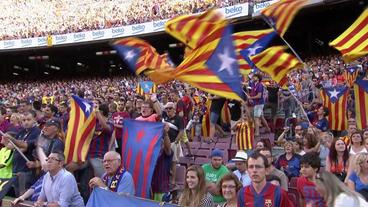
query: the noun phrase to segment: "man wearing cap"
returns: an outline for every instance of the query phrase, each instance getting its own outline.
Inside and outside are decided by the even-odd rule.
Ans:
[[[218,204],[222,203],[226,201],[220,194],[219,190],[217,186],[217,182],[226,174],[230,172],[229,171],[222,163],[223,163],[223,153],[222,151],[218,149],[214,149],[211,154],[211,163],[209,163],[202,165],[203,170],[204,170],[206,181],[206,186],[208,191],[212,194],[214,202]]]
[[[243,187],[247,186],[251,184],[251,180],[248,173],[247,172],[247,166],[246,164],[248,156],[247,155],[245,151],[241,150],[239,150],[236,154],[236,156],[231,160],[234,162],[237,169],[237,170],[233,172],[238,178],[241,182],[243,186]]]

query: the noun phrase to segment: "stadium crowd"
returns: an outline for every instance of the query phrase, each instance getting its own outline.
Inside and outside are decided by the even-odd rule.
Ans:
[[[143,77],[122,77],[30,82],[4,83],[0,85],[0,130],[4,132],[1,143],[3,147],[0,152],[0,178],[18,177],[10,194],[17,197],[16,202],[28,199],[34,201],[36,206],[43,206],[47,200],[49,206],[83,206],[89,197],[90,188],[98,186],[116,192],[123,192],[134,196],[134,186],[131,174],[120,167],[121,157],[122,120],[127,118],[149,121],[161,121],[162,117],[166,123],[164,144],[157,162],[152,182],[152,199],[177,202],[183,206],[248,206],[247,202],[263,199],[276,206],[341,206],[341,204],[353,206],[366,206],[368,197],[368,130],[359,131],[356,126],[353,96],[349,95],[348,110],[349,125],[347,130],[342,132],[330,131],[326,117],[329,112],[321,104],[320,90],[324,87],[348,84],[343,72],[348,66],[336,55],[309,58],[306,62],[310,69],[293,71],[289,75],[289,90],[281,89],[275,82],[268,80],[266,75],[256,71],[244,80],[244,90],[248,98],[243,103],[210,95],[188,85],[176,81],[158,86],[155,94],[139,95],[136,89],[139,82],[147,79]],[[98,111],[98,122],[88,154],[88,162],[76,164],[70,163],[64,167],[64,139],[69,118],[68,99],[74,94],[93,102],[94,110]],[[359,67],[358,78],[368,79],[368,57],[351,64]],[[222,113],[224,106],[228,111],[231,120],[225,120]],[[25,155],[29,161],[23,158],[10,142],[14,143]],[[67,183],[71,190],[64,194],[63,183]],[[171,193],[180,191],[179,195],[170,197]],[[117,175],[124,178],[116,179]],[[52,182],[58,183],[53,187]],[[208,134],[205,128],[210,129]]]
[[[119,0],[115,1],[105,0],[87,0],[83,1],[63,0],[57,0],[45,1],[41,0],[19,1],[6,0],[0,2],[0,9],[5,12],[0,13],[0,19],[3,25],[0,31],[0,40],[6,40],[37,37],[87,31],[116,27],[153,21],[165,19],[185,14],[202,12],[210,8],[219,8],[247,2],[247,0],[230,0],[226,1],[214,0],[187,0],[183,1],[173,0],[158,0],[152,1],[146,0],[142,1],[130,0]]]

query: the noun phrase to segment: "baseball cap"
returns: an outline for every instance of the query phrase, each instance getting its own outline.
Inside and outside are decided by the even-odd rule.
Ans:
[[[223,152],[219,149],[214,149],[211,153],[211,158],[214,157],[223,157]]]
[[[232,160],[233,161],[246,161],[248,158],[248,156],[246,152],[242,150],[241,150],[237,151],[237,152],[235,156]]]
[[[167,102],[165,106],[164,105],[165,110],[167,108],[175,108],[175,104],[172,102]]]
[[[61,128],[61,127],[60,123],[58,119],[52,119],[48,120],[45,124],[46,126],[50,126],[53,125],[57,127],[57,128]]]

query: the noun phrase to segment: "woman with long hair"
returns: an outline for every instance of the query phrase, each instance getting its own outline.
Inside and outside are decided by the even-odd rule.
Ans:
[[[345,179],[348,171],[349,163],[349,153],[348,148],[345,143],[342,139],[336,139],[331,143],[329,154],[326,161],[326,171],[330,172],[336,176],[337,176],[340,181],[344,182]]]
[[[206,190],[206,184],[204,172],[201,166],[193,165],[188,168],[186,173],[186,177],[184,189],[182,194],[179,200],[179,205],[186,207],[211,207],[214,205],[212,197]]]
[[[220,195],[224,197],[226,200],[226,202],[221,205],[218,205],[218,207],[237,207],[237,195],[239,190],[243,187],[241,183],[236,175],[232,173],[231,173],[224,175],[221,179],[218,184],[218,188],[220,189]]]
[[[316,189],[319,193],[324,199],[328,207],[341,207],[345,206],[352,207],[366,207],[368,204],[361,195],[354,191],[350,189],[342,182],[335,176],[334,176],[329,172],[322,172],[317,176],[316,183]]]
[[[367,192],[368,190],[368,153],[360,153],[355,156],[354,163],[351,175],[349,177],[347,183],[349,188],[357,192]]]
[[[364,141],[362,135],[359,131],[356,131],[352,133],[350,137],[351,144],[350,149],[349,151],[350,155],[355,155],[359,153],[366,153],[368,152],[366,148],[365,149]]]

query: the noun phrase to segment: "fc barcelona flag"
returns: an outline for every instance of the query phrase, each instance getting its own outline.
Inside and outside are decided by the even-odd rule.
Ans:
[[[161,202],[157,202],[152,200],[144,199],[132,196],[126,195],[120,195],[116,193],[106,190],[99,188],[94,188],[94,189],[90,197],[86,206],[87,207],[180,207],[174,204],[170,204]]]
[[[349,88],[345,86],[335,86],[337,87],[324,88],[321,92],[321,96],[323,100],[323,106],[329,109],[329,114],[328,118],[329,124],[329,128],[332,130],[342,131],[346,129],[347,129],[347,123],[348,125],[346,113],[347,104],[347,100],[349,92]]]
[[[347,85],[350,87],[352,87],[358,75],[358,66],[351,66],[347,68],[344,72],[344,76],[346,80]]]
[[[152,81],[142,81],[138,83],[137,88],[137,93],[143,96],[143,95],[147,94],[156,93],[157,89],[156,83],[155,85]]]
[[[68,124],[68,128],[65,141],[65,149],[64,153],[66,158],[66,163],[73,162],[85,162],[86,158],[89,148],[90,143],[92,139],[95,129],[96,124],[96,120],[95,111],[93,111],[92,104],[82,98],[73,95],[70,101],[70,107],[71,109],[70,114],[70,118]]]
[[[122,152],[122,162],[124,166],[133,176],[136,192],[136,196],[146,198],[150,197],[150,193],[151,182],[154,170],[159,154],[161,147],[161,143],[163,135],[164,124],[160,122],[148,122],[132,120],[124,120],[123,129]]]
[[[356,114],[356,120],[358,129],[361,130],[367,128],[368,110],[368,80],[357,80],[355,84],[354,85],[355,108]]]

